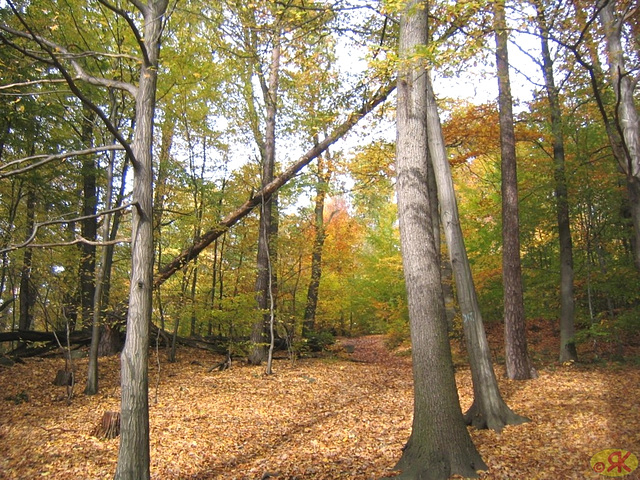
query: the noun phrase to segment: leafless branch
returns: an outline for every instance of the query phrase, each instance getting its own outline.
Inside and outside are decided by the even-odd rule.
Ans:
[[[47,163],[57,160],[62,160],[75,156],[86,155],[103,151],[124,150],[122,146],[117,144],[76,151],[67,152],[53,155],[38,155],[27,157],[12,161],[0,166],[0,171],[4,170],[13,166],[34,160],[39,160],[25,167],[15,169],[5,173],[0,173],[0,179],[7,178],[39,167]]]
[[[35,41],[40,47],[49,56],[50,60],[43,60],[57,69],[65,79],[72,92],[82,103],[99,117],[108,130],[122,146],[131,160],[135,164],[137,161],[133,151],[130,145],[121,133],[100,108],[87,97],[80,89],[72,76],[58,58],[55,48],[53,48],[44,41],[36,34],[13,4],[11,0],[6,0],[11,9],[28,33],[18,31],[19,34],[25,38]],[[132,90],[127,90],[137,96],[137,88],[130,84],[128,84]],[[12,30],[5,26],[0,24],[0,29],[9,32]],[[0,37],[5,42],[9,43],[2,35]],[[121,83],[126,85],[125,81]]]
[[[70,246],[80,244],[86,244],[96,246],[106,246],[115,245],[121,243],[130,243],[132,239],[128,238],[117,239],[106,241],[92,241],[83,237],[79,235],[75,235],[75,240],[64,242],[58,242],[39,244],[32,243],[23,247],[24,248],[50,248],[55,247]]]
[[[4,90],[14,88],[27,86],[36,85],[47,83],[66,83],[66,80],[62,79],[43,79],[41,80],[29,81],[4,85],[0,85],[0,90]]]
[[[145,44],[142,36],[136,25],[127,12],[113,5],[105,0],[98,0],[100,4],[104,6],[108,9],[120,16],[126,21],[133,33],[135,37],[143,56],[144,61],[146,66],[151,66]],[[144,6],[139,6],[136,2],[131,2],[139,9],[143,11]]]
[[[106,78],[98,77],[88,74],[80,64],[76,60],[77,56],[69,51],[61,45],[60,45],[32,32],[26,32],[14,29],[4,25],[0,25],[0,29],[14,36],[37,42],[42,47],[48,47],[44,49],[50,56],[55,63],[59,64],[58,58],[66,59],[70,62],[76,74],[76,78],[93,85],[124,90],[128,92],[135,97],[137,93],[137,87],[130,83]]]
[[[9,246],[0,250],[0,254],[31,246],[40,228],[47,226],[64,224],[83,221],[88,219],[95,218],[108,214],[114,213],[118,211],[126,209],[133,206],[138,207],[138,202],[132,202],[121,206],[99,212],[94,215],[89,215],[77,217],[69,219],[59,219],[42,222],[35,224],[31,234],[23,243],[16,245]],[[69,242],[61,242],[60,245],[70,245],[76,243],[90,242],[85,239],[79,240],[77,235],[76,240]],[[35,246],[56,246],[60,244],[53,244],[41,245],[35,244]],[[105,245],[110,244],[107,241]]]

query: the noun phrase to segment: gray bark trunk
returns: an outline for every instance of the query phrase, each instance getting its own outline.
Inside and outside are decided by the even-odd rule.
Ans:
[[[397,136],[397,189],[401,244],[411,329],[414,385],[414,414],[411,435],[396,468],[402,470],[402,475],[394,478],[413,479],[445,479],[454,474],[477,478],[477,470],[486,468],[467,431],[459,404],[448,337],[446,318],[440,275],[440,261],[434,235],[428,186],[428,172],[426,116],[426,79],[423,66],[419,64],[409,65],[407,59],[398,81]],[[400,56],[405,59],[412,55],[416,46],[425,44],[427,37],[427,12],[421,2],[412,1],[407,6],[400,25]]]
[[[507,424],[519,424],[528,420],[516,414],[507,406],[501,396],[492,363],[490,349],[484,328],[476,292],[464,242],[450,166],[447,158],[445,145],[435,99],[428,71],[427,74],[427,131],[430,156],[436,179],[441,219],[454,276],[459,307],[463,318],[463,327],[470,363],[474,392],[474,402],[465,416],[466,422],[477,428],[487,428],[499,431]]]
[[[164,13],[167,7],[167,0],[150,0],[147,5],[135,3],[140,8],[143,18],[145,59],[142,63],[136,100],[136,117],[133,148],[134,160],[133,200],[137,203],[132,215],[132,258],[126,341],[121,357],[121,438],[115,480],[148,480],[150,476],[148,388],[148,366],[149,332],[152,308],[153,274],[153,212],[152,208],[153,186],[152,164],[153,132],[159,51]]]
[[[556,206],[560,255],[560,349],[559,358],[561,362],[577,360],[577,352],[575,344],[575,313],[573,251],[571,233],[567,183],[565,169],[565,155],[561,108],[558,96],[558,90],[555,85],[551,55],[549,47],[549,32],[543,7],[538,6],[538,24],[541,36],[541,46],[543,65],[543,73],[551,114],[551,126],[553,138],[553,147]]]
[[[256,298],[259,311],[259,318],[253,326],[251,337],[253,348],[248,357],[249,363],[258,365],[266,359],[270,317],[270,298],[273,294],[273,287],[275,283],[271,273],[274,269],[270,268],[275,250],[274,233],[273,235],[274,219],[276,215],[274,197],[263,200],[260,212],[259,233],[257,264],[258,274],[256,282]],[[262,188],[273,181],[275,169],[275,142],[280,60],[280,33],[276,32],[274,36],[274,44],[271,61],[268,85],[263,84],[263,94],[266,106],[266,124],[264,142],[264,152],[262,152]]]
[[[626,68],[622,39],[622,29],[626,13],[615,15],[616,0],[602,0],[597,4],[602,7],[600,11],[600,17],[605,33],[611,82],[616,95],[616,105],[615,120],[622,142],[622,153],[624,157],[618,159],[624,172],[627,176],[627,184],[629,191],[630,211],[632,216],[634,244],[634,263],[640,271],[640,198],[638,194],[640,179],[640,121],[635,103],[634,92],[637,82]]]
[[[501,147],[502,198],[503,268],[505,341],[505,352],[507,376],[511,379],[530,379],[536,376],[528,354],[525,319],[520,251],[518,197],[515,138],[509,71],[508,50],[508,35],[504,7],[504,0],[499,0],[494,4],[496,47],[496,59],[499,89],[499,112]]]

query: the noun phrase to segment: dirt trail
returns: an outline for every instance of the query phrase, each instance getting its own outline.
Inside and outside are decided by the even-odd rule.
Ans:
[[[343,347],[346,352],[350,350],[349,346],[353,347],[353,353],[349,353],[350,359],[360,362],[374,364],[383,364],[390,367],[398,367],[410,364],[410,356],[399,355],[389,350],[384,343],[385,337],[382,335],[370,335],[356,338],[343,338],[338,341],[339,346]]]

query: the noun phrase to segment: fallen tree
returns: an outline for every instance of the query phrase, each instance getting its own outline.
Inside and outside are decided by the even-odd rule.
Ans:
[[[154,287],[158,287],[174,274],[198,256],[201,252],[240,220],[250,213],[256,206],[261,205],[263,201],[267,201],[275,192],[289,181],[302,169],[340,139],[363,118],[380,104],[386,100],[391,93],[396,89],[396,80],[391,80],[388,84],[380,88],[363,106],[351,113],[345,121],[337,127],[322,141],[309,150],[296,162],[290,166],[281,174],[254,195],[241,206],[226,216],[220,223],[203,234],[189,247],[182,252],[169,263],[161,267],[154,277]]]
[[[14,331],[12,332],[0,332],[0,343],[15,341],[24,342],[56,342],[56,335],[60,338],[66,338],[66,331],[54,332],[24,331]],[[76,332],[71,334],[70,335],[71,342],[75,344],[84,342],[88,337],[90,342],[90,335],[85,332]]]
[[[352,112],[343,123],[338,126],[323,140],[309,150],[277,177],[254,195],[242,205],[230,213],[215,226],[203,234],[171,261],[160,268],[154,276],[154,287],[159,287],[175,273],[197,257],[201,252],[264,201],[268,199],[306,166],[323,153],[346,134],[364,117],[387,99],[396,87],[396,82],[394,78],[385,85],[379,88],[375,94],[359,108]],[[54,332],[16,331],[0,333],[0,343],[14,341],[25,343],[17,349],[7,354],[11,356],[24,357],[44,355],[58,347]],[[206,339],[177,337],[178,344],[219,352],[224,342],[219,339],[211,341]],[[156,338],[161,339],[160,343],[168,344],[171,333],[160,330],[152,323],[150,333],[150,344],[156,344]],[[75,332],[70,335],[70,343],[76,347],[90,344],[91,336],[89,332]],[[27,342],[32,343],[44,342],[43,346],[27,346]],[[119,311],[119,316],[123,317],[123,312]],[[57,334],[64,337],[67,333]]]

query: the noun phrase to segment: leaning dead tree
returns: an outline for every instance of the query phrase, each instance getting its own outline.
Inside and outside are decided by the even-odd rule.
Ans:
[[[380,88],[363,106],[352,112],[344,122],[338,126],[323,140],[309,150],[281,174],[254,195],[242,205],[230,213],[218,224],[203,234],[189,247],[184,250],[170,262],[159,269],[154,278],[154,288],[160,285],[195,258],[207,247],[239,221],[246,216],[256,207],[267,201],[273,194],[283,186],[305,167],[345,135],[364,117],[387,99],[390,94],[394,91],[396,86],[394,79]]]

